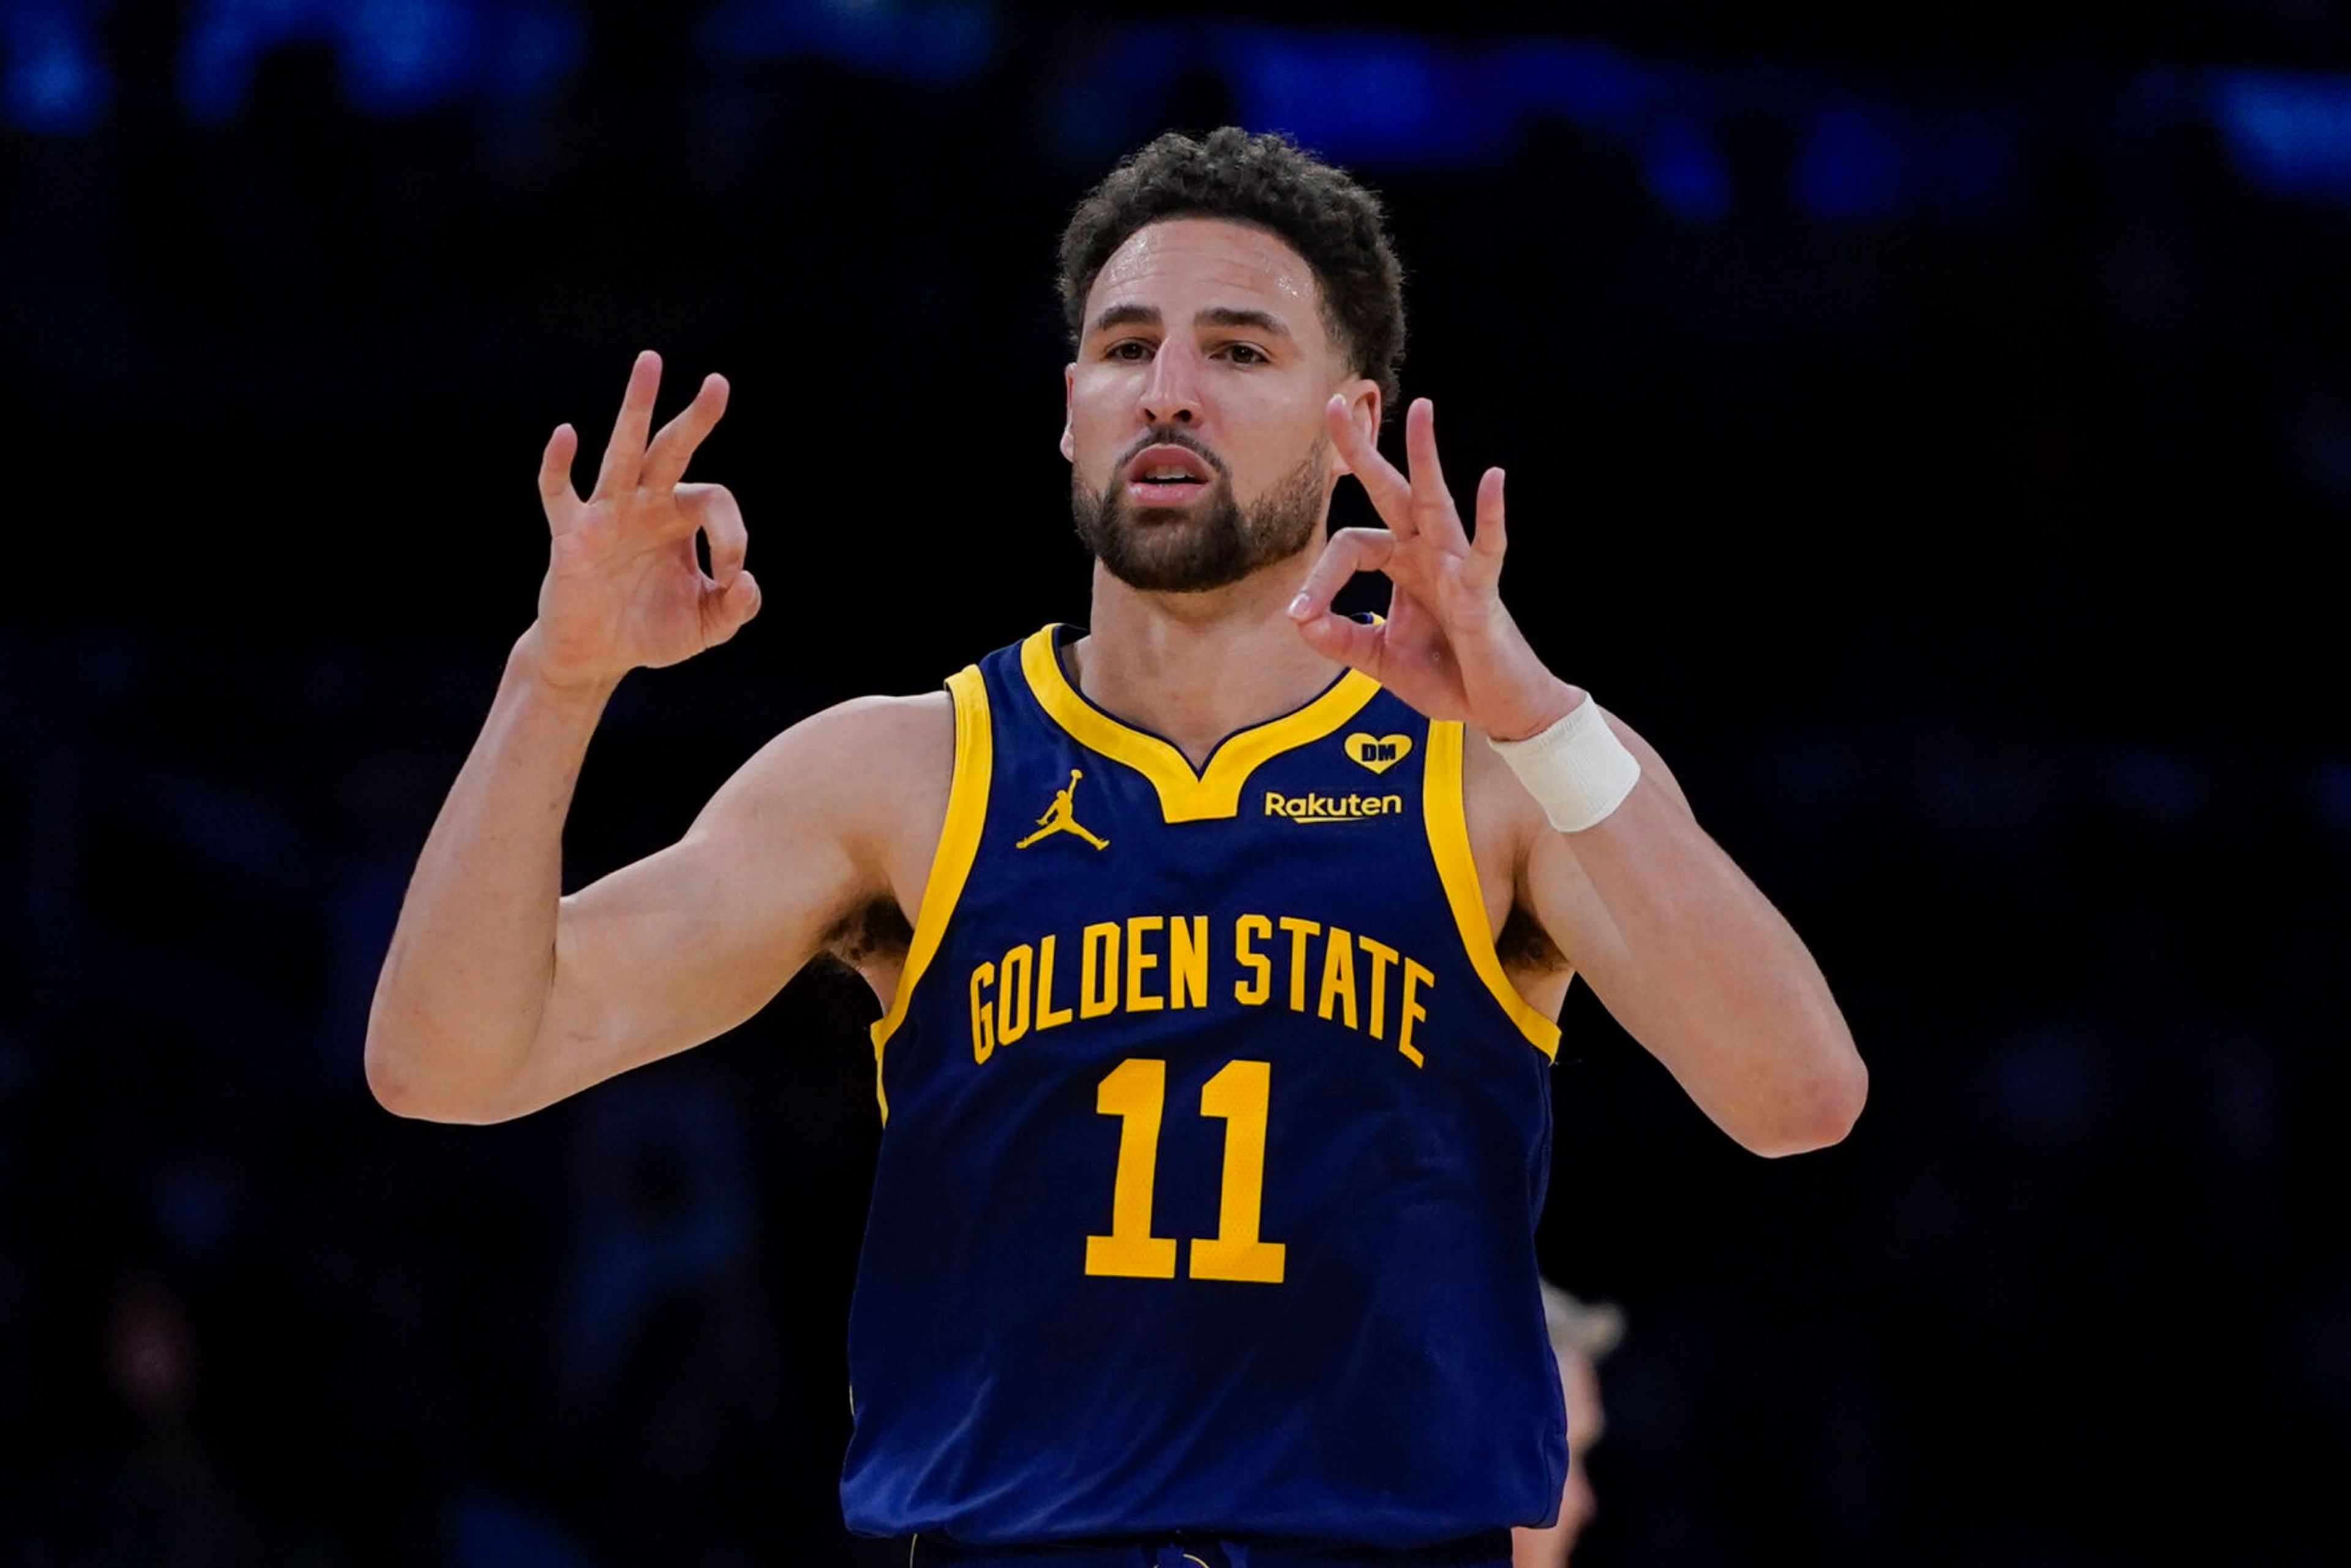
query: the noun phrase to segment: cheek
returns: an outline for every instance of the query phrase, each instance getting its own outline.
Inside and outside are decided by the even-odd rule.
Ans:
[[[1114,391],[1098,384],[1090,387],[1082,377],[1072,389],[1069,402],[1066,437],[1071,449],[1067,455],[1085,472],[1106,467],[1113,460],[1126,428],[1117,411],[1123,404]]]

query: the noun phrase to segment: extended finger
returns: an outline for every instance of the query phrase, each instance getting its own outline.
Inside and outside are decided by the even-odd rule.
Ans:
[[[1417,528],[1412,513],[1411,484],[1378,452],[1374,444],[1360,430],[1349,413],[1344,397],[1334,394],[1326,408],[1326,422],[1338,452],[1366,493],[1378,515],[1398,534],[1410,536]]]
[[[537,484],[552,528],[556,524],[558,514],[568,503],[576,506],[580,500],[571,482],[571,465],[577,452],[577,432],[567,423],[556,427],[543,453]]]
[[[1382,570],[1398,549],[1397,536],[1384,529],[1347,528],[1333,534],[1289,607],[1289,614],[1302,624],[1330,615],[1330,606],[1337,592],[1359,571]]]
[[[644,457],[647,436],[662,370],[659,355],[649,350],[641,353],[633,363],[624,396],[600,466],[594,497],[599,498],[635,487]]]
[[[1481,477],[1476,499],[1476,534],[1471,546],[1475,552],[1499,565],[1507,547],[1504,514],[1504,470],[1498,466],[1489,468]]]
[[[1434,433],[1433,401],[1419,397],[1408,406],[1405,423],[1405,441],[1415,520],[1419,529],[1449,545],[1466,547],[1468,540],[1445,482]]]
[[[730,389],[724,377],[714,373],[705,377],[693,400],[655,435],[650,446],[638,481],[641,486],[656,488],[674,486],[683,476],[694,454],[724,413]]]
[[[747,531],[737,502],[723,485],[680,485],[674,492],[679,507],[707,540],[712,580],[724,587],[742,570],[747,548]]]

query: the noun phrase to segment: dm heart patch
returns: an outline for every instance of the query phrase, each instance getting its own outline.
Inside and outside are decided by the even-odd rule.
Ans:
[[[1409,754],[1413,746],[1412,737],[1402,734],[1392,734],[1381,737],[1358,732],[1347,736],[1343,748],[1350,758],[1376,774],[1382,773]]]

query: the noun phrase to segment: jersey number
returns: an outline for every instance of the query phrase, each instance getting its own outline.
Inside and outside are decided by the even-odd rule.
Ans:
[[[1285,1246],[1259,1239],[1270,1092],[1270,1062],[1235,1059],[1216,1073],[1201,1089],[1201,1114],[1227,1122],[1217,1236],[1190,1240],[1188,1278],[1280,1284],[1283,1277]],[[1166,1063],[1162,1060],[1127,1059],[1098,1085],[1097,1113],[1122,1120],[1113,1193],[1111,1233],[1087,1237],[1086,1274],[1172,1280],[1176,1274],[1177,1240],[1151,1233],[1156,1155],[1165,1095]]]

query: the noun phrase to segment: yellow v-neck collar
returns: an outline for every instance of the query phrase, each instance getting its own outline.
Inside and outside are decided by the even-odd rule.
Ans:
[[[1167,740],[1119,721],[1091,703],[1071,684],[1061,664],[1055,639],[1058,626],[1050,623],[1025,640],[1020,660],[1028,685],[1048,716],[1079,743],[1142,774],[1155,786],[1165,821],[1171,823],[1236,816],[1242,789],[1255,768],[1277,755],[1322,738],[1351,719],[1379,688],[1373,677],[1351,668],[1309,704],[1286,715],[1229,735],[1210,753],[1205,771],[1196,773],[1186,756]]]

